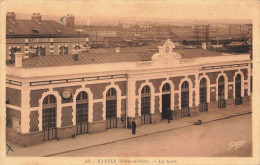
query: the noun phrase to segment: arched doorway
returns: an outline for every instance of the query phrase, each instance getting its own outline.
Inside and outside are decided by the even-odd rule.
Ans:
[[[150,124],[151,122],[151,96],[150,87],[147,85],[143,87],[141,93],[141,123],[142,125],[146,124]]]
[[[220,76],[218,80],[218,107],[221,108],[226,108],[225,92],[225,83],[224,76]]]
[[[45,141],[52,140],[57,138],[57,134],[56,127],[57,129],[56,122],[56,114],[57,106],[56,99],[54,95],[49,95],[45,97],[43,101],[42,118],[42,127],[44,138],[43,136],[43,141]]]
[[[241,89],[241,75],[239,74],[238,73],[235,79],[235,104],[237,105],[241,105],[242,104]]]
[[[189,107],[189,85],[187,81],[185,81],[182,83],[181,90],[181,117],[190,116]]]
[[[200,81],[200,104],[199,108],[200,112],[208,111],[207,98],[207,82],[205,78],[202,78]]]
[[[81,134],[88,133],[88,96],[86,92],[84,91],[83,91],[79,93],[76,98],[76,119],[77,131],[77,135]]]
[[[170,87],[169,83],[165,83],[162,88],[162,119],[168,119],[169,112],[170,110],[171,102],[171,98]]]
[[[106,117],[107,125],[107,129],[116,128],[117,126],[117,94],[115,89],[113,88],[111,88],[107,91],[106,96]]]

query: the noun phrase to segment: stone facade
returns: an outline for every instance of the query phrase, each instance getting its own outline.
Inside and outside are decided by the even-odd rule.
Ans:
[[[96,122],[94,121],[99,121],[103,120],[102,114],[103,114],[102,110],[103,104],[102,106],[102,102],[97,102],[99,103],[94,103],[93,108],[93,121]]]
[[[155,93],[159,93],[160,89],[159,89],[162,82],[163,80],[164,82],[165,78],[163,79],[152,79],[148,81],[152,82],[153,85],[155,89]]]
[[[21,112],[18,110],[13,109],[11,108],[7,108],[6,111],[6,126],[12,129],[16,129],[12,127],[14,127],[14,120],[18,120],[19,121],[19,125],[21,125]]]
[[[62,121],[61,125],[62,127],[69,126],[73,125],[72,120],[72,116],[73,118],[72,113],[73,111],[72,106],[67,106],[69,107],[63,107],[62,110],[61,121]]]
[[[39,101],[42,96],[43,93],[49,91],[49,89],[45,88],[46,89],[32,90],[31,89],[30,96],[30,106],[33,107],[38,107],[39,105]]]
[[[30,132],[34,132],[39,131],[39,127],[38,126],[39,122],[38,119],[39,115],[38,111],[31,111],[30,114]]]
[[[119,82],[115,82],[115,85],[118,85],[121,91],[121,96],[126,96],[126,81],[123,81]]]
[[[16,106],[21,107],[21,90],[10,88],[7,87],[6,90],[6,99],[9,100],[9,104],[12,105]]]
[[[103,97],[103,93],[106,87],[112,83],[102,83],[100,84],[94,84],[86,85],[87,88],[91,88],[90,89],[93,93],[95,90],[95,95],[93,95],[93,99],[102,99]]]

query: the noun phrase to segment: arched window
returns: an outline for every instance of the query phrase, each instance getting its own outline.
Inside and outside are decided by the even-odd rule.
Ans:
[[[235,104],[238,105],[242,104],[241,89],[241,75],[239,74],[237,74],[235,80]]]
[[[221,85],[222,82],[224,85],[224,76],[220,76],[218,81]]]
[[[226,107],[225,92],[225,81],[224,76],[220,76],[218,80],[218,107],[220,108],[224,108]]]
[[[151,123],[151,117],[150,112],[151,104],[151,100],[150,87],[147,85],[143,87],[141,93],[141,124],[147,124]]]
[[[181,89],[182,87],[182,91],[189,90],[188,87],[189,89],[189,85],[187,81],[184,81],[182,84]]]
[[[218,82],[218,96],[223,98],[224,96],[225,84],[224,80],[224,76],[220,76]]]
[[[182,117],[189,116],[190,116],[189,109],[189,83],[186,81],[185,80],[182,84],[181,89],[181,115]]]
[[[162,92],[170,92],[170,87],[169,83],[165,83],[162,88]]]
[[[206,79],[204,78],[202,78],[200,82],[200,86],[206,86]]]
[[[187,81],[185,81],[182,83],[181,90],[181,107],[189,107],[189,85]]]
[[[87,102],[88,98],[88,96],[86,92],[84,91],[80,92],[77,96],[76,100],[78,101],[76,102],[82,102],[80,101]]]
[[[43,101],[42,118],[42,129],[44,133],[44,141],[49,140],[56,139],[56,112],[57,106],[56,99],[54,95],[49,95],[45,97]]]
[[[107,125],[107,129],[114,128],[118,127],[117,126],[117,117],[116,119],[117,115],[117,94],[115,89],[113,88],[111,88],[107,91],[106,96],[106,115]]]
[[[241,75],[239,74],[238,73],[235,79],[236,83],[240,83],[241,81]]]
[[[43,101],[43,105],[46,106],[55,104],[56,106],[56,99],[54,95],[49,95],[45,97]]]
[[[141,92],[142,95],[149,94],[150,94],[150,88],[147,84],[146,86],[144,86]]]
[[[77,132],[78,136],[80,134],[88,133],[88,96],[86,92],[84,91],[83,91],[79,93],[76,98],[76,118]]]
[[[169,109],[170,111],[171,102],[171,98],[170,87],[169,83],[165,83],[162,88],[162,119],[168,119],[170,114]]]
[[[207,90],[206,79],[204,78],[202,78],[200,82],[200,103],[206,103],[207,99]]]
[[[200,81],[200,102],[199,109],[201,112],[208,111],[207,100],[207,82],[205,78],[202,78]]]
[[[108,98],[112,97],[116,97],[116,90],[113,88],[111,88],[111,90],[110,88],[106,94],[106,97],[110,97]]]

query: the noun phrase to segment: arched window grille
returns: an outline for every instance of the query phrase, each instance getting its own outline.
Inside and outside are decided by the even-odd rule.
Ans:
[[[76,120],[77,130],[77,134],[81,134],[88,133],[88,96],[86,92],[84,91],[83,91],[79,93],[76,98]]]
[[[170,87],[169,83],[165,83],[162,88],[162,92],[170,92]]]
[[[235,104],[237,105],[241,105],[242,103],[241,88],[241,75],[239,74],[237,74],[235,80]]]
[[[201,112],[208,111],[207,96],[207,80],[204,78],[203,77],[200,81],[200,102],[199,109]]]
[[[225,92],[225,81],[224,76],[220,76],[218,80],[218,107],[220,108],[224,108],[226,107]]]
[[[151,98],[150,87],[147,85],[143,87],[141,93],[141,124],[147,124],[151,123],[151,117],[150,113],[151,103]]]
[[[44,136],[43,140],[45,141],[49,140],[56,139],[57,135],[56,130],[56,111],[57,107],[56,98],[54,95],[49,95],[45,97],[43,101],[42,118],[42,128],[44,135]]]
[[[189,85],[187,81],[185,81],[182,83],[181,90],[181,107],[189,107]]]
[[[106,115],[107,125],[107,129],[114,128],[118,127],[117,126],[117,117],[116,119],[117,115],[117,94],[115,89],[113,88],[111,88],[107,91],[106,96]]]

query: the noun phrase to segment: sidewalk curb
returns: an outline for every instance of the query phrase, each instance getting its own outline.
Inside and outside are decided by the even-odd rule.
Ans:
[[[132,137],[130,137],[122,139],[112,141],[104,143],[94,145],[90,146],[84,147],[79,148],[65,151],[57,153],[50,154],[42,156],[43,157],[49,157],[53,156],[70,152],[86,149],[99,146],[110,144],[114,143],[131,139],[140,138],[138,137],[143,137],[151,135],[160,133],[169,131],[174,130],[191,126],[196,126],[193,124],[189,124],[178,127],[169,129],[158,131],[150,133],[144,133],[143,135],[139,135]],[[219,118],[212,120],[202,122],[202,124],[205,123],[209,123],[222,120],[231,118],[240,116],[245,115],[251,114],[253,112],[246,112],[244,113],[237,114],[235,115],[233,114],[225,117]]]

